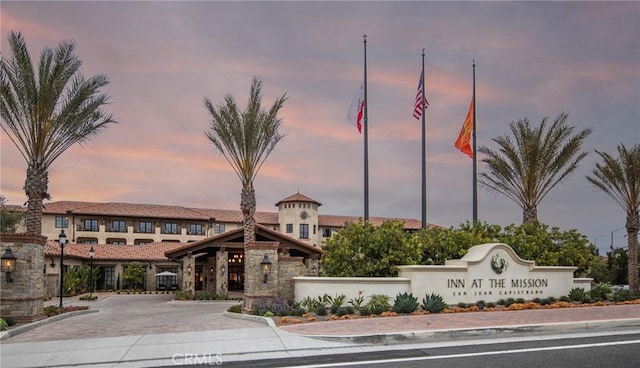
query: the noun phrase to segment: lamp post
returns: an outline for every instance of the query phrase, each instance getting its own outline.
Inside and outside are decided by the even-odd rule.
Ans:
[[[92,299],[93,285],[93,267],[94,249],[92,245],[89,251],[90,259],[90,296],[89,300],[94,300]]]
[[[610,248],[613,252],[614,248],[614,242],[613,233],[626,228],[624,225],[623,227],[621,227],[612,231],[611,232],[611,239]]]
[[[1,258],[1,271],[5,273],[6,277],[6,283],[12,283],[13,281],[11,274],[15,271],[16,267],[16,261],[17,257],[12,253],[11,248],[7,248]]]
[[[64,229],[62,229],[60,234],[59,235],[59,241],[61,253],[60,256],[60,296],[59,307],[62,308],[63,306],[63,288],[64,290],[63,283],[64,281],[63,268],[64,247],[66,243],[66,236],[64,232]]]

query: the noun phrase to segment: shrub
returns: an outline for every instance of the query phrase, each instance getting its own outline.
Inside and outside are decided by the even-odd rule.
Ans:
[[[354,311],[352,307],[341,307],[337,309],[336,314],[336,315],[341,316],[347,315],[349,314],[353,314]]]
[[[345,294],[336,295],[335,297],[328,296],[330,295],[325,294],[326,300],[330,305],[332,309],[332,312],[335,308],[337,311],[337,308],[341,307],[344,302],[346,298]]]
[[[569,302],[571,301],[569,297],[568,296],[564,296],[564,295],[560,297],[559,300],[561,302]]]
[[[613,301],[618,302],[633,300],[634,298],[633,294],[628,290],[619,290],[614,293],[612,297]]]
[[[491,302],[487,303],[486,303],[485,307],[488,308],[495,308],[496,306],[496,304]]]
[[[307,297],[302,300],[301,305],[308,311],[313,311],[321,307],[325,308],[326,306],[326,300],[327,296],[326,294],[323,296],[319,296],[316,298]]]
[[[397,313],[403,313],[408,314],[414,312],[418,308],[419,304],[416,297],[406,292],[397,295],[394,302],[393,311]]]
[[[432,313],[440,313],[445,309],[447,305],[442,297],[442,296],[432,293],[431,295],[427,294],[423,300],[422,306],[423,310],[428,311]]]
[[[216,293],[212,292],[197,292],[199,293],[195,293],[194,298],[196,300],[214,300],[218,299],[218,297]]]
[[[366,306],[370,310],[372,314],[380,314],[391,309],[391,306],[389,302],[390,297],[386,295],[382,294],[374,294],[370,296],[370,299]]]
[[[360,307],[359,314],[360,312],[360,316],[367,316],[371,315],[371,310],[365,306],[361,308]]]
[[[507,302],[503,299],[499,299],[497,302],[498,305],[505,305],[506,303]]]
[[[478,301],[477,301],[475,305],[477,306],[479,310],[483,310],[486,305],[486,302],[484,300],[480,300]]]
[[[362,291],[359,291],[358,297],[350,299],[348,302],[350,304],[357,310],[360,310],[365,299]]]
[[[552,304],[556,302],[557,301],[555,297],[552,296],[548,298],[550,304]]]
[[[258,315],[264,315],[267,311],[271,312],[275,315],[282,316],[286,316],[291,308],[285,299],[280,297],[270,298],[260,297],[256,302],[255,307]]]
[[[463,302],[461,302],[457,304],[457,307],[465,309],[463,308],[467,308],[467,304]]]
[[[265,311],[263,315],[262,313],[262,316],[267,317],[274,317],[274,313],[270,311],[266,311],[266,313]]]
[[[302,316],[306,311],[305,309],[300,307],[295,307],[297,308],[291,308],[288,313],[288,315],[293,316]]]
[[[507,307],[511,306],[511,305],[516,303],[516,300],[513,298],[507,298],[504,305]]]
[[[592,299],[597,302],[600,301],[605,301],[610,299],[611,298],[612,290],[611,285],[607,283],[601,283],[597,285],[589,292]]]
[[[186,292],[182,291],[176,291],[174,295],[176,295],[173,297],[177,300],[192,300],[193,298],[193,296]],[[129,292],[126,293],[129,294]]]
[[[96,296],[91,296],[88,294],[86,294],[79,297],[79,300],[88,301],[92,300],[96,300],[99,298]]]
[[[537,297],[533,299],[532,300],[533,303],[541,304],[541,299]]]
[[[518,298],[514,301],[517,303],[521,304],[525,304],[526,302],[527,301],[523,298]]]
[[[319,316],[325,316],[327,315],[327,311],[325,306],[320,306],[315,309],[315,313]]]
[[[229,307],[227,311],[227,312],[234,313],[242,313],[242,309],[241,305],[234,305],[230,307]]]
[[[5,320],[0,318],[0,331],[6,330],[8,328],[8,324]]]

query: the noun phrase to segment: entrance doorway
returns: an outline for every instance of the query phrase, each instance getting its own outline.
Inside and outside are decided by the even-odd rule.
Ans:
[[[244,252],[229,252],[228,267],[228,291],[244,291]]]

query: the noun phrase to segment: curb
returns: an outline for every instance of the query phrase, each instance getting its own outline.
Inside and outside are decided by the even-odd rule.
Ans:
[[[225,311],[223,314],[223,316],[231,318],[246,320],[252,321],[264,324],[270,327],[277,327],[275,323],[271,318],[254,315],[245,314],[239,313],[233,313]],[[300,335],[303,336],[305,335]]]
[[[558,323],[548,324],[501,326],[428,331],[386,333],[380,334],[338,336],[334,335],[311,335],[297,334],[301,336],[328,341],[362,344],[387,345],[414,343],[419,343],[466,340],[474,339],[521,336],[525,334],[545,335],[550,334],[567,334],[583,332],[593,332],[606,329],[625,329],[640,328],[640,318],[630,318],[632,319],[608,320]]]
[[[64,319],[80,315],[91,313],[96,313],[100,310],[94,310],[88,309],[86,310],[81,310],[64,313],[60,314],[27,324],[23,325],[4,331],[0,332],[0,341],[4,340],[11,337],[28,331],[40,326],[44,325]]]

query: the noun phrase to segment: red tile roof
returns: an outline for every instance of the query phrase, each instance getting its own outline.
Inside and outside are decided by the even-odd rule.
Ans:
[[[227,223],[242,223],[243,216],[240,210],[209,209],[203,208],[191,208],[179,206],[121,203],[108,203],[64,201],[46,203],[43,214],[66,214],[70,211],[76,215],[88,215],[122,217],[170,219],[209,221],[213,218],[216,222]],[[345,222],[358,222],[361,217],[355,216],[325,215],[319,214],[318,219],[320,227],[343,227]],[[421,221],[416,219],[401,218],[371,217],[370,222],[375,225],[379,225],[386,220],[398,220],[404,222],[407,229],[421,229]],[[255,212],[256,223],[264,225],[279,225],[278,212]],[[293,202],[298,201],[315,203],[320,205],[320,203],[299,193],[297,193],[280,201],[276,205],[285,202]]]
[[[108,202],[110,203],[83,202],[65,201],[46,203],[42,214],[66,214],[70,212],[77,215],[119,216],[126,217],[165,218],[209,221],[210,217],[193,209],[177,206],[146,204],[122,203]]]
[[[74,243],[65,245],[64,251],[65,255],[74,258],[89,259],[89,250],[93,245],[94,251],[94,260],[130,260],[153,261],[155,260],[164,261],[168,260],[164,253],[184,245],[180,243],[151,243],[144,245],[123,245],[101,244],[82,244]],[[60,247],[57,241],[48,241],[45,248],[45,256],[60,257]]]
[[[321,206],[321,203],[302,194],[298,193],[292,195],[281,200],[274,205],[278,207],[281,203],[296,202],[303,202],[314,203],[318,205],[319,206]]]

